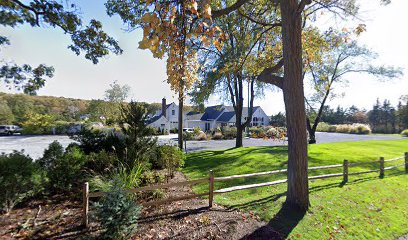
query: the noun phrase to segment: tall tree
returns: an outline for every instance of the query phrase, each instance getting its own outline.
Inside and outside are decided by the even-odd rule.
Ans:
[[[167,81],[170,85],[171,89],[178,93],[179,101],[179,112],[178,143],[181,150],[183,146],[182,136],[183,112],[182,110],[186,91],[197,79],[198,66],[196,56],[196,51],[191,47],[194,43],[193,40],[198,39],[206,45],[214,44],[219,46],[224,38],[221,28],[212,26],[211,11],[210,2],[201,2],[200,6],[196,1],[180,1],[164,2],[156,0],[143,2],[127,0],[123,1],[113,0],[109,0],[106,4],[107,10],[109,15],[113,15],[118,14],[127,25],[131,28],[143,27],[143,39],[139,43],[139,48],[144,49],[148,49],[152,52],[154,57],[159,58],[167,57]]]
[[[309,135],[309,143],[312,144],[316,143],[315,133],[323,112],[324,107],[330,99],[336,97],[334,90],[335,86],[346,80],[346,76],[350,73],[361,73],[370,74],[378,78],[380,77],[389,79],[397,77],[402,74],[400,70],[393,67],[377,66],[369,63],[377,57],[376,54],[364,47],[358,45],[356,40],[351,40],[355,32],[358,36],[364,30],[363,26],[359,25],[354,32],[349,32],[345,30],[342,32],[337,32],[332,29],[325,33],[324,36],[326,47],[322,49],[318,60],[311,60],[306,52],[307,67],[315,92],[308,101],[309,106],[314,113],[314,120],[308,115],[307,122],[307,127]]]
[[[37,27],[48,26],[61,29],[67,34],[71,36],[72,44],[68,46],[77,56],[85,52],[85,58],[91,60],[94,64],[98,63],[100,58],[112,52],[116,54],[122,53],[122,49],[118,45],[117,41],[103,31],[101,22],[94,19],[90,21],[89,25],[84,27],[82,21],[78,7],[74,4],[67,1],[63,1],[43,0],[26,1],[12,0],[2,0],[0,3],[0,24],[4,26],[14,28],[20,25],[27,24],[33,27]],[[54,68],[43,64],[33,67],[28,64],[20,66],[4,59],[0,59],[5,63],[0,68],[0,79],[7,87],[12,88],[14,87],[28,94],[35,94],[37,90],[44,86],[47,79],[53,77]],[[0,46],[10,44],[9,38],[0,35]]]
[[[237,129],[236,143],[235,147],[243,147],[243,131],[250,123],[252,119],[254,97],[261,95],[266,84],[256,82],[256,77],[262,69],[258,68],[258,61],[260,61],[262,54],[271,56],[265,53],[265,48],[271,43],[266,41],[264,35],[268,35],[270,40],[277,42],[276,37],[277,33],[268,32],[271,27],[259,26],[246,18],[236,11],[226,16],[215,19],[213,23],[223,29],[228,38],[224,43],[220,50],[215,46],[204,47],[198,44],[201,70],[200,77],[200,81],[197,81],[190,95],[193,102],[200,103],[207,101],[214,92],[219,92],[222,98],[232,104],[235,114],[235,125]],[[247,86],[248,94],[248,112],[244,113],[244,98],[246,98],[245,86]],[[272,56],[274,52],[280,54],[279,46],[272,49],[268,49]]]

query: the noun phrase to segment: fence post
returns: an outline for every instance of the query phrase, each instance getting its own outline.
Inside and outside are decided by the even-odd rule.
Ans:
[[[83,224],[87,229],[88,227],[88,220],[89,202],[89,186],[88,182],[85,182],[83,186]]]
[[[214,175],[213,170],[210,170],[209,175],[209,207],[211,208],[213,204],[214,188]]]
[[[408,152],[405,152],[405,173],[407,173],[408,175]]]
[[[344,160],[343,163],[343,183],[349,182],[348,181],[348,160]]]
[[[384,157],[380,157],[380,178],[383,178],[384,176]]]

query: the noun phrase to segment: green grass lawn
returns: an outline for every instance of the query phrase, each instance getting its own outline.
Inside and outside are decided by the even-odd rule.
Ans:
[[[281,232],[290,231],[289,238],[316,239],[394,239],[408,232],[408,174],[404,174],[404,167],[386,171],[383,179],[378,179],[378,173],[350,176],[347,184],[341,185],[342,177],[310,181],[310,196],[311,208],[299,222],[291,227],[287,224],[279,225],[274,217],[279,211],[285,199],[286,184],[232,192],[215,196],[216,203],[232,208],[240,209],[245,212],[257,214],[264,221],[269,222]],[[196,179],[208,176],[208,171],[212,169],[216,177],[283,169],[287,168],[287,147],[250,147],[246,148],[189,153],[183,171],[189,179]],[[318,144],[309,146],[309,166],[322,166],[342,163],[344,158],[352,162],[357,162],[377,160],[381,156],[387,159],[399,156],[408,151],[408,140],[389,140],[387,141],[367,141]],[[227,182],[219,182],[215,184],[217,189],[239,185],[265,182],[286,178],[285,174],[233,180]],[[374,169],[379,169],[378,163],[356,167],[350,167],[349,172]],[[310,171],[309,175],[317,175],[328,173],[342,172],[342,168],[325,170]],[[208,184],[194,186],[194,191],[199,192],[208,191]],[[391,163],[386,163],[385,167],[403,163],[403,160]]]

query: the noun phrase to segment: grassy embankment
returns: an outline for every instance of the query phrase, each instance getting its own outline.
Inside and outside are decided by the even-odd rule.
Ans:
[[[408,174],[404,174],[404,167],[386,171],[383,179],[378,178],[378,173],[350,176],[347,184],[341,185],[342,177],[310,181],[310,209],[302,219],[279,220],[273,217],[278,213],[285,198],[286,184],[232,192],[215,196],[216,203],[229,207],[256,214],[263,220],[270,223],[273,227],[291,238],[314,239],[394,239],[408,232]],[[189,154],[183,171],[191,180],[207,176],[211,168],[217,176],[228,176],[238,174],[252,173],[287,168],[287,147],[249,147],[245,148],[214,151],[202,151]],[[404,152],[408,152],[408,140],[390,140],[388,141],[369,141],[334,143],[313,145],[309,146],[309,166],[322,166],[342,163],[344,158],[352,162],[357,162],[377,160],[381,155],[387,159],[402,156]],[[235,180],[216,183],[216,189],[240,185],[271,181],[286,178],[284,174]],[[372,169],[379,169],[379,163],[354,167],[350,167],[349,172],[353,172]],[[309,175],[317,175],[328,173],[342,172],[342,168],[325,170],[311,171]],[[208,191],[208,185],[199,185],[193,188],[197,192]],[[403,163],[403,160],[391,163],[386,163],[384,167]]]

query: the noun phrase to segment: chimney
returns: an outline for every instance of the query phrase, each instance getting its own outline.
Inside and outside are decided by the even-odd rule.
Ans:
[[[162,114],[165,118],[166,116],[166,98],[163,98],[162,101]]]

